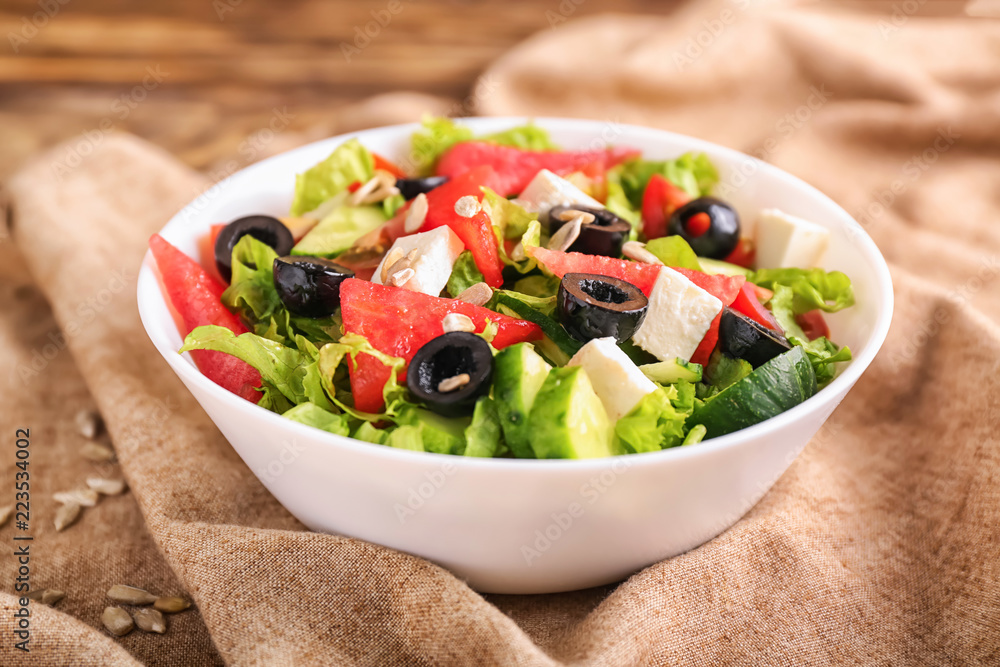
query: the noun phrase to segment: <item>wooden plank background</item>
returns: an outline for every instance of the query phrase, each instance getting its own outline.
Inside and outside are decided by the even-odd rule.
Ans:
[[[111,128],[132,132],[163,146],[193,166],[208,171],[236,152],[274,117],[273,109],[287,107],[292,116],[284,130],[298,141],[326,135],[336,126],[328,121],[340,107],[378,93],[408,91],[458,98],[465,96],[482,69],[514,44],[565,19],[609,11],[663,13],[675,6],[677,0],[489,0],[305,0],[278,3],[259,0],[183,0],[143,2],[120,0],[1,0],[0,11],[0,163],[0,179],[10,174],[30,153],[82,132],[101,132]],[[367,26],[372,36],[367,44],[358,35]]]

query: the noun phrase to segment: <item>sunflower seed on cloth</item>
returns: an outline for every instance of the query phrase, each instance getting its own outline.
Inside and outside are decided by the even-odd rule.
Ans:
[[[94,442],[90,442],[81,447],[80,452],[83,457],[94,462],[109,462],[114,460],[115,456],[114,451],[108,446]]]
[[[81,512],[81,506],[73,502],[68,502],[60,506],[56,513],[54,520],[55,529],[60,532],[74,523],[78,519]]]
[[[0,527],[4,526],[9,520],[13,513],[14,507],[13,505],[9,505],[0,507]]]
[[[95,506],[99,498],[98,492],[90,488],[85,489],[77,489],[56,493],[52,496],[57,502],[63,504],[74,503],[83,507],[91,507]]]
[[[106,607],[102,615],[102,622],[108,631],[117,636],[123,636],[129,633],[134,627],[134,621],[127,611],[119,607]]]
[[[161,612],[171,614],[181,612],[191,607],[191,602],[184,597],[176,596],[170,596],[166,597],[160,597],[156,599],[153,605],[155,609]]]
[[[65,598],[65,592],[57,589],[47,589],[42,592],[41,601],[43,604],[51,606]]]
[[[31,600],[41,601],[48,589],[38,589],[28,593],[23,596]]]
[[[154,609],[144,608],[133,611],[133,616],[136,624],[142,631],[164,634],[167,628],[165,618],[161,612]]]
[[[111,587],[107,592],[107,596],[115,601],[135,605],[146,605],[151,604],[156,601],[156,596],[142,589],[130,586],[117,584]]]
[[[124,479],[116,479],[96,477],[90,477],[86,480],[89,488],[100,494],[109,496],[122,494],[126,487]]]
[[[84,437],[90,440],[95,439],[100,432],[102,425],[102,421],[99,413],[89,409],[82,409],[75,414],[75,423],[80,434]]]

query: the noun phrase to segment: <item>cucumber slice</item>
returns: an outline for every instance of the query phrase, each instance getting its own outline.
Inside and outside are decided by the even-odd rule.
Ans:
[[[698,259],[702,269],[705,273],[712,274],[719,274],[731,276],[736,276],[741,275],[749,278],[753,270],[741,266],[723,261],[703,257],[699,257]]]
[[[528,422],[532,447],[538,459],[552,458],[573,459],[603,457],[614,455],[613,426],[584,369],[578,366],[551,369],[536,397]]]
[[[529,305],[507,294],[497,293],[495,297],[497,306],[508,310],[511,315],[537,324],[546,336],[551,339],[562,352],[571,357],[582,347],[582,343],[569,336],[558,321],[533,308]]]
[[[801,347],[794,348],[774,358],[697,407],[689,421],[689,425],[703,424],[706,428],[708,438],[724,435],[764,421],[801,403],[816,393],[817,389],[816,377],[811,364]]]
[[[499,351],[494,358],[494,383],[493,388],[497,411],[506,442],[516,457],[523,458],[534,458],[535,454],[531,447],[528,419],[537,394],[549,373],[550,367],[529,343],[519,343]]]
[[[686,361],[677,357],[674,361],[666,361],[642,365],[638,367],[648,379],[661,384],[672,384],[680,381],[697,382],[702,381],[702,366],[697,364]]]

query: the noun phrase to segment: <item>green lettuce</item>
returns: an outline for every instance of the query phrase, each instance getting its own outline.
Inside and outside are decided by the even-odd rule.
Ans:
[[[269,246],[249,235],[244,235],[234,247],[232,257],[232,277],[230,286],[226,289],[221,298],[223,304],[232,311],[241,316],[244,321],[252,323],[263,322],[266,330],[272,316],[284,307],[274,286],[273,273],[273,263],[277,256],[276,252]],[[263,334],[263,330],[256,332]]]
[[[342,414],[336,414],[322,408],[309,401],[296,406],[284,413],[285,418],[332,433],[347,436],[350,432],[347,415]]]
[[[625,166],[618,165],[607,172],[606,179],[607,193],[604,206],[611,212],[629,222],[632,226],[628,240],[636,240],[642,229],[642,220],[638,203],[634,206],[627,196],[622,184],[622,176]]]
[[[614,429],[616,438],[629,453],[638,453],[656,451],[681,444],[685,435],[685,422],[690,413],[678,409],[672,400],[678,398],[678,389],[673,385],[669,387],[661,387],[643,397],[632,411],[618,420]]]
[[[679,267],[694,270],[701,271],[701,267],[697,256],[691,247],[681,236],[673,235],[654,239],[646,243],[646,249],[654,255],[668,267]]]
[[[827,312],[836,312],[855,304],[855,297],[850,278],[842,272],[836,271],[828,272],[820,268],[809,269],[787,268],[778,269],[761,269],[753,273],[747,280],[775,292],[778,286],[784,286],[790,289],[794,297],[791,304],[792,313],[797,315],[817,309]]]
[[[474,457],[491,457],[496,456],[501,446],[501,425],[495,401],[487,396],[478,400],[475,406],[471,423],[465,430],[464,435],[466,443],[463,455]]]
[[[552,143],[547,131],[532,124],[516,127],[500,132],[476,137],[471,129],[455,122],[450,118],[424,116],[421,126],[411,137],[410,159],[417,173],[422,175],[431,173],[441,155],[457,143],[475,140],[488,142],[528,150],[555,150],[559,147]]]
[[[470,423],[470,418],[447,418],[427,410],[410,405],[406,405],[400,410],[396,420],[399,425],[397,431],[401,429],[416,429],[415,433],[421,442],[421,450],[435,453],[461,455],[465,448],[466,443],[465,436],[466,429]],[[394,436],[390,435],[390,445]]]
[[[532,123],[491,134],[480,136],[478,140],[516,148],[524,150],[539,151],[550,151],[559,150],[559,146],[552,142],[548,132]]]
[[[290,215],[297,216],[315,209],[326,201],[344,190],[354,182],[366,183],[374,176],[374,159],[370,152],[356,139],[351,139],[338,146],[328,158],[296,177],[295,191]]]
[[[556,296],[559,288],[560,282],[557,277],[537,274],[521,278],[514,283],[513,287],[513,291],[530,297],[534,297],[545,300],[545,303],[550,303],[550,299]]]
[[[371,422],[366,421],[362,421],[351,435],[352,438],[374,444],[385,445],[390,433],[385,430],[374,427]]]
[[[404,359],[386,354],[376,349],[361,335],[348,333],[335,342],[326,344],[319,348],[317,359],[320,380],[327,395],[346,413],[357,419],[368,421],[395,420],[396,415],[407,406],[405,386],[399,384],[398,377],[406,363]],[[346,392],[338,392],[335,381],[338,377],[343,378],[347,375],[347,365],[341,363],[351,354],[356,360],[357,354],[369,354],[389,368],[390,372],[389,378],[383,389],[383,397],[386,407],[384,412],[379,414],[366,413],[355,409],[348,403],[352,400]]]
[[[834,363],[852,360],[852,353],[847,346],[839,347],[824,336],[810,341],[795,319],[798,308],[803,307],[798,300],[798,296],[792,287],[782,284],[773,284],[774,294],[768,303],[775,318],[784,331],[789,342],[803,348],[816,373],[817,383],[820,388],[824,387],[833,379],[835,371]],[[808,311],[814,309],[805,305]]]
[[[185,339],[181,352],[196,350],[213,350],[232,355],[242,360],[260,372],[262,379],[279,392],[294,405],[311,402],[324,409],[331,411],[336,410],[324,390],[318,365],[318,352],[313,344],[300,335],[296,337],[297,347],[290,347],[252,333],[235,334],[225,327],[210,325],[195,328]]]
[[[653,174],[658,173],[694,198],[710,194],[712,188],[719,180],[718,173],[706,154],[688,152],[673,160],[657,161],[649,161],[640,159],[630,160],[623,165],[620,176],[623,192],[633,207],[640,209],[645,188]]]
[[[484,281],[484,277],[477,267],[471,253],[466,250],[461,253],[453,266],[452,272],[446,287],[448,294],[454,298],[473,285]]]

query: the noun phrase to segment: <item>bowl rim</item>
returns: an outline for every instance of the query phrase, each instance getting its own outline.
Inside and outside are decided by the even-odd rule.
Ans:
[[[893,315],[894,299],[891,275],[884,257],[863,227],[838,204],[811,184],[775,166],[737,150],[688,135],[655,128],[616,122],[616,126],[635,134],[650,134],[682,141],[691,150],[706,150],[723,156],[733,163],[749,161],[759,170],[832,205],[841,225],[849,230],[863,261],[871,265],[876,275],[877,298],[882,302],[868,342],[830,384],[802,403],[770,419],[729,434],[706,440],[693,447],[676,447],[658,451],[587,459],[534,459],[469,457],[392,448],[326,432],[288,419],[239,397],[211,381],[168,344],[168,336],[155,328],[149,293],[154,292],[163,299],[150,250],[144,254],[137,281],[137,302],[143,328],[156,349],[185,384],[192,382],[207,392],[214,393],[228,409],[250,411],[247,417],[270,420],[296,434],[359,454],[400,462],[452,464],[461,468],[524,471],[571,469],[575,471],[602,470],[627,462],[630,467],[715,454],[776,433],[829,404],[839,394],[845,395],[873,361],[885,341]],[[491,116],[452,119],[469,127],[532,123],[543,127],[587,130],[608,123],[601,120],[539,116]],[[321,143],[335,144],[373,132],[412,132],[421,124],[415,122],[397,124],[344,133],[304,144],[252,164],[228,176],[228,180],[258,169],[293,152],[305,151]],[[188,209],[198,204],[196,198],[175,213],[157,234],[182,225]]]

